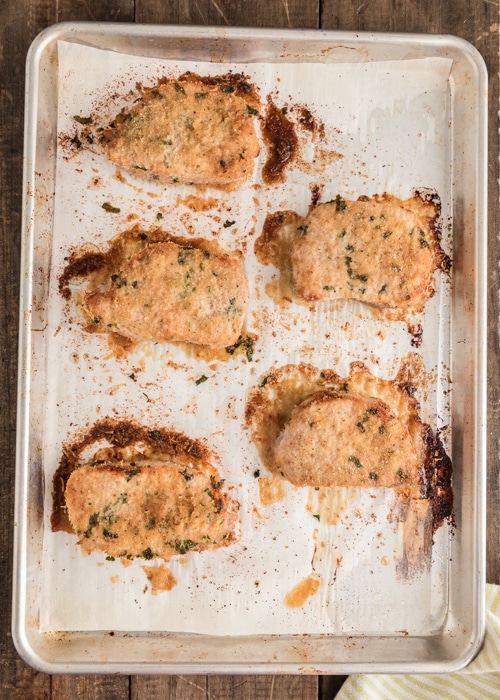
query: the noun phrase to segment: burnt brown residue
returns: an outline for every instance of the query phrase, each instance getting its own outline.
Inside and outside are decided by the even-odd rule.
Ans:
[[[298,115],[298,122],[302,130],[310,132],[314,137],[318,134],[323,139],[325,130],[324,123],[318,120],[306,105],[295,105],[292,109],[293,113]]]
[[[287,303],[293,300],[296,304],[302,301],[295,296],[293,288],[292,271],[290,256],[292,242],[299,234],[299,227],[304,221],[296,212],[289,210],[285,210],[267,214],[262,231],[255,241],[254,251],[258,261],[263,265],[271,264],[279,270],[279,281],[273,293],[266,287],[266,291],[277,304]]]
[[[317,205],[321,197],[322,190],[324,185],[320,185],[312,183],[309,186],[311,193],[311,206],[313,207]]]
[[[107,263],[106,256],[100,252],[87,252],[85,253],[74,253],[70,256],[67,264],[62,274],[59,278],[58,283],[59,291],[65,299],[69,299],[71,295],[69,284],[72,279],[80,277],[86,277],[91,273],[95,272],[105,267]]]
[[[263,226],[262,232],[255,241],[254,248],[255,255],[261,264],[266,265],[272,264],[283,272],[288,267],[290,267],[290,245],[294,238],[298,235],[297,231],[299,226],[303,220],[297,213],[291,210],[283,210],[267,214]]]
[[[280,242],[281,238],[280,233],[286,219],[288,212],[284,211],[280,211],[267,214],[263,227],[262,232],[255,242],[254,249],[257,258],[263,265],[274,264],[276,267],[281,257]]]
[[[315,119],[311,111],[305,106],[301,106],[299,109],[299,122],[303,128],[313,133],[317,130],[317,124]]]
[[[411,345],[416,348],[421,346],[422,342],[423,328],[421,323],[413,325],[408,325],[408,330],[411,337]]]
[[[444,251],[441,244],[442,238],[441,201],[439,194],[436,191],[429,188],[422,188],[414,190],[414,196],[419,198],[424,204],[428,205],[430,209],[433,213],[427,218],[428,223],[435,236],[437,267],[444,273],[449,273],[452,266],[452,260]]]
[[[432,473],[432,498],[433,532],[436,532],[439,527],[447,520],[453,525],[453,503],[452,480],[452,463],[443,446],[439,431],[434,438],[431,455]]]
[[[276,184],[284,181],[286,168],[290,165],[297,154],[298,148],[298,141],[293,122],[286,115],[286,111],[277,107],[268,95],[268,103],[265,117],[262,128],[263,137],[268,151],[268,157],[263,169],[263,181],[267,184]]]
[[[96,139],[94,131],[93,121],[93,117],[84,117],[77,115],[72,117],[75,123],[73,133],[61,134],[59,138],[58,144],[65,159],[68,160],[80,150],[90,149],[94,146]]]
[[[149,449],[149,458],[156,453],[180,463],[208,459],[210,453],[207,448],[201,441],[192,439],[181,433],[160,427],[144,427],[130,420],[120,420],[106,418],[99,421],[87,430],[78,434],[73,441],[63,445],[63,453],[53,479],[53,508],[51,516],[51,528],[53,532],[62,531],[73,533],[67,513],[65,502],[65,490],[67,481],[74,470],[83,465],[82,454],[85,449],[95,444],[97,452],[100,442],[107,442],[112,446],[107,455],[108,460],[120,461],[120,449],[132,447],[140,444]],[[104,460],[86,460],[89,465],[101,464]],[[115,455],[112,448],[116,448]]]
[[[434,436],[430,426],[422,424],[423,428],[423,440],[425,444],[425,456],[422,475],[421,490],[422,498],[427,499],[432,499],[433,491],[433,475],[434,471],[433,454]]]

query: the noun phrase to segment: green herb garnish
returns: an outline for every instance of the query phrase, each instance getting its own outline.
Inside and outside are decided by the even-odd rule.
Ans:
[[[337,194],[335,198],[336,210],[336,212],[340,212],[344,211],[347,207],[347,205],[345,201],[341,196]]]
[[[348,459],[348,461],[352,462],[356,467],[357,468],[363,468],[363,466],[360,461],[356,456],[351,455]]]
[[[108,539],[116,539],[118,538],[118,534],[112,532],[105,528],[103,528],[103,536]]]
[[[85,538],[90,538],[92,533],[93,528],[97,526],[99,522],[99,513],[92,513],[89,518],[87,530],[83,533]]]
[[[188,539],[184,540],[177,540],[168,543],[174,550],[180,554],[184,554],[190,549],[197,546],[197,543],[191,540]]]
[[[91,117],[83,117],[78,115],[74,115],[73,118],[78,123],[83,125],[87,125],[92,123],[92,121]]]
[[[106,202],[102,204],[102,208],[106,211],[110,213],[120,213],[121,209],[117,207],[115,207],[108,202]]]
[[[254,339],[248,336],[242,336],[240,335],[236,343],[231,346],[228,346],[224,349],[232,356],[239,347],[246,347],[246,355],[249,362],[253,360],[254,343]]]

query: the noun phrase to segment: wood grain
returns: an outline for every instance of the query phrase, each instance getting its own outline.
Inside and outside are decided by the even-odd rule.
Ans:
[[[230,700],[333,698],[341,679],[330,677],[256,676],[47,676],[30,669],[18,656],[11,641],[10,628],[15,441],[15,416],[17,376],[17,330],[21,213],[24,80],[24,65],[29,45],[38,32],[56,21],[118,21],[184,24],[299,27],[377,31],[448,33],[463,37],[475,45],[485,58],[490,77],[489,105],[491,118],[489,132],[489,255],[488,288],[489,292],[488,449],[488,541],[487,576],[489,581],[500,583],[500,497],[497,426],[500,419],[500,356],[498,352],[499,286],[498,260],[500,255],[498,166],[499,146],[497,115],[499,88],[498,80],[499,10],[497,1],[443,0],[282,0],[79,0],[3,0],[0,6],[0,231],[1,238],[0,293],[0,384],[2,388],[0,446],[5,463],[1,473],[0,543],[2,603],[0,607],[0,697],[27,700],[33,699],[66,700],[99,698],[143,700],[170,698],[177,700],[223,698]]]
[[[197,0],[173,2],[158,2],[158,0],[137,0],[136,7],[136,21],[141,22],[202,25],[207,26],[213,25],[312,28],[317,28],[319,23],[319,0],[273,0],[265,2],[261,0],[254,0],[250,2],[237,2],[233,0]]]

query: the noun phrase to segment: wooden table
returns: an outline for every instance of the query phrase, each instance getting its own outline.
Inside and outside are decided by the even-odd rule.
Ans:
[[[0,150],[2,167],[0,171],[1,283],[0,371],[2,387],[0,449],[4,462],[1,472],[0,544],[1,558],[1,657],[0,698],[72,700],[78,697],[147,700],[158,698],[208,698],[227,699],[274,698],[311,700],[315,698],[332,698],[343,681],[342,677],[289,676],[50,676],[33,671],[18,656],[12,643],[10,628],[15,445],[19,259],[21,227],[24,77],[26,53],[34,37],[47,26],[60,21],[120,21],[148,23],[292,27],[353,30],[443,33],[458,35],[476,46],[487,63],[490,79],[489,108],[489,289],[488,505],[487,581],[500,584],[500,488],[498,476],[498,445],[496,432],[500,411],[500,355],[498,351],[499,277],[499,140],[497,115],[499,94],[499,0],[303,0],[0,0]]]

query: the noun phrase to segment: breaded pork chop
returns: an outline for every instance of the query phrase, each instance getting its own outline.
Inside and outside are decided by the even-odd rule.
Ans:
[[[95,322],[107,330],[112,330],[132,340],[148,340],[156,342],[181,341],[215,347],[225,347],[234,344],[239,337],[249,298],[248,285],[240,255],[216,254],[200,248],[179,245],[171,241],[150,243],[142,250],[123,261],[111,276],[109,290],[87,293],[83,303],[85,311]]]
[[[382,308],[420,310],[433,292],[432,276],[438,264],[438,243],[433,229],[437,211],[432,204],[424,204],[419,197],[403,201],[388,194],[369,199],[365,197],[355,201],[345,200],[338,196],[335,200],[316,206],[310,213],[300,228],[301,235],[293,241],[291,257],[294,289],[299,295],[307,300],[354,299]],[[427,206],[427,216],[422,214]]]
[[[253,115],[258,114],[230,84],[207,84],[201,80],[181,79],[161,82],[154,88],[142,90],[139,100],[131,107],[121,111],[110,125],[101,131],[100,142],[108,158],[129,173],[166,184],[175,183],[193,184],[232,189],[251,177],[260,147],[255,130]]]
[[[139,467],[105,464],[97,466],[84,465],[73,472],[66,484],[65,499],[71,525],[79,536],[82,549],[87,552],[98,550],[116,558],[168,558],[176,554],[183,554],[189,550],[200,551],[221,547],[233,542],[236,514],[233,501],[221,490],[222,484],[217,471],[209,463],[192,470],[173,463],[162,463]]]
[[[306,399],[293,410],[289,422],[284,426],[275,443],[273,456],[275,465],[287,480],[297,486],[335,486],[392,487],[404,484],[417,484],[419,479],[418,461],[414,444],[407,429],[400,420],[393,415],[384,401],[347,393],[327,390],[315,393]]]

